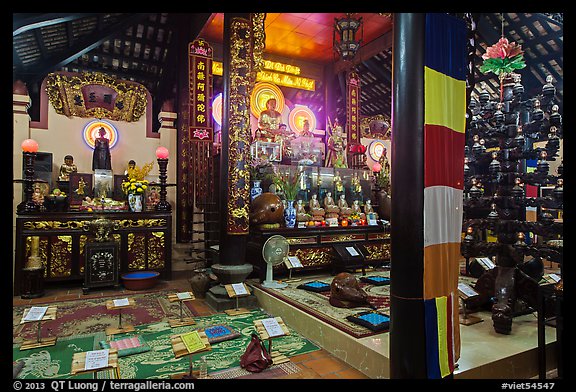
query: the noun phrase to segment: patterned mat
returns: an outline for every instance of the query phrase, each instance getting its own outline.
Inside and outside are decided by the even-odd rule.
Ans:
[[[278,378],[283,376],[300,372],[301,370],[297,365],[291,362],[287,362],[278,365],[274,365],[267,369],[259,373],[252,373],[240,367],[236,367],[217,372],[211,373],[209,378],[216,379],[263,379]]]
[[[349,309],[332,306],[329,302],[330,291],[318,293],[296,288],[301,284],[317,280],[329,284],[333,281],[333,276],[322,275],[309,277],[297,282],[292,282],[288,283],[288,287],[281,289],[268,289],[256,283],[257,287],[275,297],[280,299],[301,310],[357,338],[371,336],[381,332],[374,332],[367,328],[347,320],[346,317],[351,316],[361,312],[371,310],[369,307],[360,307]],[[367,283],[360,282],[360,286],[368,295],[369,302],[375,306],[379,312],[388,314],[390,304],[389,285],[378,286]],[[389,270],[380,270],[376,271],[367,271],[366,276],[378,276],[389,277]],[[359,279],[363,275],[358,272],[355,276]]]
[[[51,304],[44,304],[36,306],[57,305],[57,315],[55,320],[46,321],[41,323],[41,337],[55,336],[60,337],[94,333],[104,330],[109,327],[116,327],[119,322],[119,310],[108,310],[105,305],[107,300],[112,299],[99,297],[79,300],[58,302]],[[174,291],[160,291],[151,293],[139,294],[119,295],[113,298],[134,298],[136,306],[122,310],[122,322],[127,324],[138,325],[165,321],[169,318],[179,317],[180,306],[178,302],[170,302],[167,296]],[[26,339],[33,339],[37,337],[38,323],[32,323],[20,324],[24,310],[31,306],[13,306],[13,343],[17,344]],[[192,305],[187,305],[195,301],[189,301],[182,307],[183,317],[198,316]]]
[[[209,377],[215,372],[217,378],[252,378],[251,374],[245,374],[238,370],[240,363],[240,357],[244,352],[250,340],[251,334],[256,331],[253,321],[271,316],[258,308],[247,314],[232,316],[222,313],[210,316],[195,317],[196,324],[191,326],[171,328],[167,322],[137,325],[134,332],[117,336],[140,335],[152,349],[148,351],[119,358],[120,379],[166,379],[176,374],[188,373],[191,362],[194,370],[198,368],[202,356],[206,356]],[[79,377],[70,375],[71,361],[73,353],[99,349],[99,342],[105,339],[104,331],[92,334],[59,338],[54,346],[20,351],[19,345],[13,345],[13,360],[23,360],[25,364],[18,378],[34,379],[39,378],[62,379]],[[203,329],[214,325],[228,325],[241,334],[238,338],[213,344],[210,351],[201,352],[179,358],[175,357],[170,338],[174,334],[189,332],[195,329]],[[288,357],[299,355],[319,350],[318,346],[289,328],[290,334],[274,339],[274,350]],[[295,368],[287,366],[270,368],[269,377],[275,377],[296,372]],[[109,372],[98,372],[98,378],[110,378]],[[84,378],[93,378],[93,375],[83,375]]]

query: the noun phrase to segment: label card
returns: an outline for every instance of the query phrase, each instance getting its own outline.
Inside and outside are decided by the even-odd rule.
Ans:
[[[472,297],[478,295],[478,294],[473,288],[468,285],[464,283],[459,283],[458,285],[458,289],[464,298],[467,298]]]
[[[122,299],[117,299],[113,300],[113,303],[115,307],[127,306],[129,305],[129,301],[128,298],[124,298]]]
[[[347,248],[346,246],[346,249],[351,256],[359,256],[359,254],[354,247],[352,247],[348,246]]]
[[[44,316],[48,308],[47,306],[41,306],[43,307],[36,306],[32,306],[34,307],[31,307],[26,315],[23,319],[25,321],[41,321]]]
[[[301,262],[297,256],[289,256],[287,257],[289,262],[293,268],[299,268],[303,267],[302,263]]]
[[[193,298],[192,297],[189,292],[179,292],[181,293],[177,293],[176,295],[179,300],[189,299]]]
[[[248,295],[249,293],[243,283],[233,283],[235,284],[231,284],[232,288],[234,291],[236,295]]]
[[[266,331],[270,337],[281,336],[285,335],[285,334],[282,328],[278,322],[275,318],[269,318],[261,320],[261,321]]]
[[[90,351],[86,352],[85,363],[85,370],[90,370],[103,368],[108,366],[109,351],[107,348],[102,350],[98,350]]]

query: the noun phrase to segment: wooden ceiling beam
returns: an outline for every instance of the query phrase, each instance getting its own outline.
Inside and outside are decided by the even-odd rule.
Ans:
[[[13,21],[13,37],[30,30],[36,29],[57,24],[64,23],[90,16],[99,15],[98,13],[51,13],[29,14],[23,13],[25,14],[14,14]],[[19,16],[21,15],[27,15],[25,16]]]

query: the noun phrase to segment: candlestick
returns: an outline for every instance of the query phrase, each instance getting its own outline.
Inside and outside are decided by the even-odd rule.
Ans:
[[[155,209],[158,211],[171,211],[171,207],[170,203],[166,200],[167,190],[166,191],[167,170],[168,158],[158,158],[159,171],[160,175],[159,174],[160,186],[160,201],[156,204]],[[158,149],[157,151],[157,157],[158,155]],[[167,155],[167,149],[166,151],[166,157]]]
[[[24,161],[24,174],[25,176],[23,181],[24,185],[24,199],[17,207],[17,213],[19,214],[39,212],[40,206],[35,203],[32,199],[33,193],[34,175],[35,173],[34,168],[35,158],[36,160],[38,146],[36,142],[30,139],[26,139],[22,144]]]

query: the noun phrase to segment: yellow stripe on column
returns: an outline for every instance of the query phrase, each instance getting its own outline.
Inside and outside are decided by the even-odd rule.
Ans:
[[[465,133],[466,93],[466,82],[455,79],[427,67],[425,67],[424,83],[425,111],[425,124],[441,125],[461,133]]]
[[[448,364],[448,345],[447,336],[448,332],[447,321],[447,297],[440,297],[436,299],[437,318],[438,344],[438,353],[441,376],[444,377],[451,373]]]

